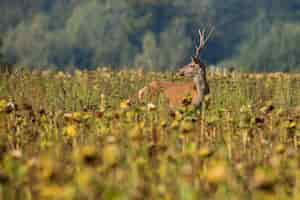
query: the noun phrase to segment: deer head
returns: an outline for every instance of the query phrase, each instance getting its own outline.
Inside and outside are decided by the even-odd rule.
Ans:
[[[206,66],[200,60],[200,55],[202,51],[205,47],[207,42],[210,38],[214,30],[212,27],[208,32],[208,34],[205,38],[205,36],[207,32],[205,29],[202,32],[200,29],[198,30],[199,38],[199,46],[196,46],[196,48],[195,55],[191,57],[191,63],[188,64],[182,67],[177,73],[177,75],[182,76],[188,77],[192,77],[196,75],[205,75],[206,73]]]
[[[209,86],[206,77],[206,68],[205,64],[201,62],[200,57],[200,55],[202,51],[205,47],[207,42],[211,36],[213,32],[213,28],[211,28],[207,33],[206,30],[201,31],[200,28],[198,32],[199,36],[199,46],[196,46],[196,51],[194,56],[192,56],[192,60],[191,63],[184,66],[177,72],[177,75],[187,77],[193,77],[193,78],[198,94],[199,103],[203,101],[205,94],[206,96],[209,92]]]
[[[193,55],[191,63],[188,64],[180,68],[177,73],[178,76],[191,77],[193,77],[197,75],[203,74],[205,69],[205,65],[200,62],[198,58],[197,60]]]

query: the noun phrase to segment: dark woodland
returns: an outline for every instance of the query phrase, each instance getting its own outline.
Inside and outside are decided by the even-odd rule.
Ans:
[[[233,67],[241,71],[300,71],[300,0],[229,0],[225,1],[215,0],[91,0],[1,0],[0,5],[0,61],[4,64],[15,64],[19,67],[30,68],[47,68],[66,69],[70,68],[93,69],[99,66],[109,66],[115,69],[126,67],[142,67],[148,70],[171,70],[188,62],[196,44],[196,36],[198,28],[215,27],[214,35],[202,57],[207,64],[223,67]]]

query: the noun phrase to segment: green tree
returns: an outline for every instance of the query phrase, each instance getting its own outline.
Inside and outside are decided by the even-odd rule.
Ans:
[[[159,62],[158,58],[160,57],[159,52],[159,48],[158,48],[156,39],[154,33],[150,32],[149,32],[147,33],[146,33],[143,39],[143,49],[141,53],[136,56],[135,61],[135,66],[141,67],[148,70],[154,70],[159,68]]]
[[[4,60],[3,55],[2,51],[1,50],[0,52],[0,64],[3,64],[3,58]],[[0,37],[0,51],[3,44],[2,37]]]
[[[275,24],[267,34],[262,35],[255,41],[250,42],[246,42],[241,48],[241,55],[239,59],[242,65],[246,66],[246,70],[251,71],[290,71],[293,69],[300,69],[300,52],[299,48],[300,42],[300,24]]]
[[[160,54],[159,61],[159,65],[158,65],[161,69],[165,69],[169,68],[170,69],[178,67],[190,61],[190,57],[192,56],[192,52],[191,50],[192,46],[192,42],[190,38],[186,36],[187,26],[186,19],[182,18],[175,18],[171,24],[167,27],[165,31],[160,34],[160,39],[159,48]]]
[[[121,0],[31,0],[21,1],[15,0],[7,1],[1,1],[0,35],[3,39],[3,44],[0,51],[7,62],[34,67],[62,67],[72,65],[78,67],[91,69],[97,66],[108,65],[115,68],[143,64],[145,68],[165,69],[177,67],[187,62],[197,41],[197,29],[212,25],[216,28],[214,36],[201,56],[204,61],[210,63],[232,63],[250,70],[288,70],[297,66],[297,57],[300,57],[292,42],[298,38],[288,39],[290,35],[295,37],[300,19],[300,4],[299,0],[284,1],[280,0],[230,0],[223,2],[216,0]],[[273,47],[278,45],[278,38],[285,37],[285,46],[274,52]],[[290,59],[285,59],[286,55],[293,55]],[[283,64],[287,67],[278,67]]]

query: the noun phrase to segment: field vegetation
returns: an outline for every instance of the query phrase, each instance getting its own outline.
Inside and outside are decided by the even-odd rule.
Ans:
[[[152,80],[166,80],[183,81],[169,72],[157,73],[132,70],[112,71],[106,68],[100,68],[93,71],[56,72],[51,70],[35,71],[18,70],[12,73],[0,73],[0,200],[15,199],[29,200],[38,199],[160,199],[164,200],[223,199],[300,199],[300,75],[279,73],[267,74],[253,74],[209,72],[208,76],[211,92],[201,110],[194,109],[187,103],[174,112],[170,112],[163,96],[152,98],[144,103],[137,102],[137,91]]]

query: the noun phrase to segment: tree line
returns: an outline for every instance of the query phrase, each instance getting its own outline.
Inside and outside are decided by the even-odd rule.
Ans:
[[[82,0],[2,0],[0,9],[2,16],[0,20],[0,62],[31,68],[72,68],[93,69],[99,66],[109,66],[116,69],[123,67],[143,67],[150,70],[161,70],[172,69],[188,62],[197,42],[197,29],[212,25],[216,28],[214,35],[203,53],[202,58],[206,63],[222,66],[231,66],[243,71],[300,71],[300,8],[299,0],[284,1],[280,0],[229,0],[225,1],[215,0],[93,0],[86,1]]]

